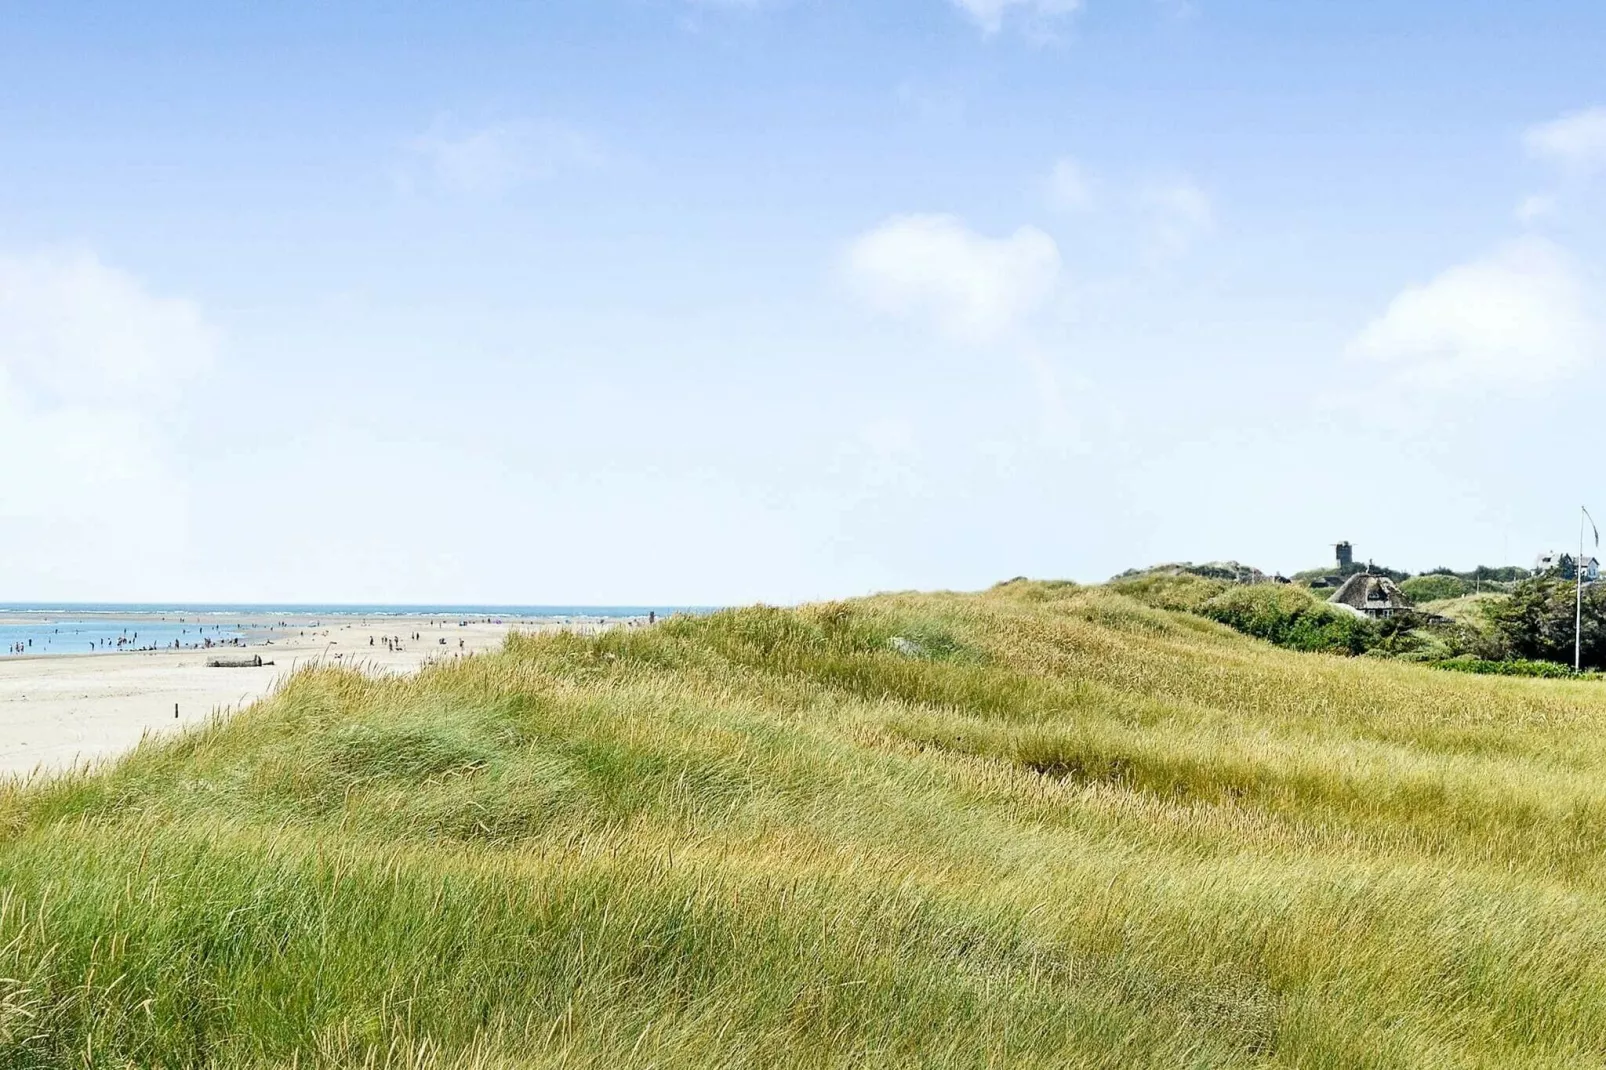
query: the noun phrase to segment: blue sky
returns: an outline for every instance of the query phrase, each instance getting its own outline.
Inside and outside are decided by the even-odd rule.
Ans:
[[[1322,562],[1337,539],[1398,568],[1517,561],[1574,537],[1578,503],[1606,504],[1591,452],[1606,339],[1606,8],[1596,3],[1230,3],[1220,0],[591,1],[535,4],[9,5],[0,10],[0,516],[0,590],[9,598],[554,602],[782,602],[907,587],[974,588],[1018,574],[1097,580],[1134,564],[1232,557],[1287,571]]]

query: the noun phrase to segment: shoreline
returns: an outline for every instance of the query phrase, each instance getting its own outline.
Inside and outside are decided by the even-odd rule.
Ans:
[[[130,650],[75,651],[0,655],[0,778],[48,775],[90,763],[114,760],[149,736],[154,737],[239,711],[264,697],[292,673],[315,663],[374,673],[412,674],[431,664],[498,650],[511,632],[570,631],[586,635],[647,625],[646,618],[570,620],[547,617],[470,622],[428,616],[292,621],[286,626],[251,643]],[[261,653],[267,665],[239,668],[207,668],[206,660],[225,651]]]
[[[535,630],[566,628],[586,632],[612,627],[638,627],[685,611],[629,613],[624,606],[608,612],[529,615],[406,613],[333,615],[328,613],[224,612],[202,617],[192,612],[115,611],[106,607],[69,613],[51,609],[0,609],[0,665],[39,658],[90,658],[107,654],[166,653],[228,649],[254,649],[300,643],[313,637],[360,632],[374,638],[375,648],[405,632],[408,637],[425,634],[448,641],[438,645],[451,650],[450,636],[484,628]]]

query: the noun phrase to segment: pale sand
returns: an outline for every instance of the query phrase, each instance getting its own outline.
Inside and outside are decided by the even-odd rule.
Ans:
[[[0,658],[0,775],[55,771],[117,756],[137,745],[146,733],[163,733],[205,721],[215,713],[238,711],[270,692],[277,682],[298,667],[317,662],[335,665],[353,664],[367,672],[416,672],[425,662],[498,649],[510,629],[533,631],[565,628],[592,633],[614,625],[522,620],[499,624],[423,618],[325,619],[315,628],[294,620],[268,644],[257,643],[243,648]],[[275,665],[241,669],[207,668],[208,657],[260,655]],[[400,651],[386,650],[381,635],[403,636]],[[421,632],[420,642],[407,638]]]

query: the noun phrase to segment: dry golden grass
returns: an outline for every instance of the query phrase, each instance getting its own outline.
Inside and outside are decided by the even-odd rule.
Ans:
[[[19,1066],[1038,1066],[1563,1067],[1606,1061],[1606,731],[1603,684],[1463,676],[1389,662],[1288,653],[1106,590],[1017,582],[980,595],[899,595],[792,610],[748,609],[600,637],[513,638],[504,651],[392,680],[321,669],[231,721],[137,753],[111,769],[10,791],[0,861],[0,1064]]]

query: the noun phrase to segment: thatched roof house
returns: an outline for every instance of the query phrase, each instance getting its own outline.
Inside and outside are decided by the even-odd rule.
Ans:
[[[1411,610],[1411,603],[1392,580],[1386,576],[1359,573],[1349,577],[1331,597],[1328,603],[1343,606],[1368,617],[1383,618]]]

